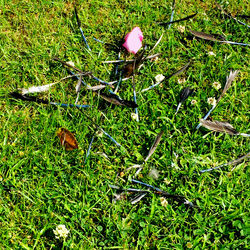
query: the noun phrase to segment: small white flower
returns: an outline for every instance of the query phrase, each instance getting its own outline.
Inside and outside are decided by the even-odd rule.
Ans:
[[[138,118],[138,114],[135,113],[131,113],[131,115],[132,119],[137,120]]]
[[[196,105],[197,104],[197,100],[194,99],[191,101],[191,105]]]
[[[98,137],[102,137],[103,135],[103,131],[99,129],[96,131],[96,136]]]
[[[159,177],[159,171],[157,169],[153,168],[154,169],[151,169],[148,175],[150,176],[148,177],[151,177],[153,179],[158,179]]]
[[[61,237],[65,239],[68,235],[69,233],[69,229],[68,231],[65,225],[58,225],[54,231],[53,229],[54,235],[55,233],[55,238],[58,239]]]
[[[186,79],[184,78],[180,79],[178,79],[178,83],[181,84],[186,82]]]
[[[177,27],[178,31],[180,31],[182,33],[186,32],[185,31],[185,26],[179,26]]]
[[[218,90],[221,88],[221,84],[218,82],[214,82],[213,85],[214,88]]]
[[[165,207],[168,205],[168,201],[163,197],[160,198],[161,204],[164,208]]]
[[[209,51],[208,54],[210,56],[216,56],[216,55],[213,51]]]
[[[214,106],[216,103],[216,99],[213,97],[211,97],[207,99],[207,103],[210,104]]]
[[[67,64],[73,67],[75,66],[74,62],[70,61],[68,61]]]
[[[155,76],[155,78],[156,82],[160,82],[164,80],[165,78],[165,76],[161,74],[159,74]]]
[[[165,182],[168,186],[172,181],[167,179],[168,178],[164,178],[164,184]]]

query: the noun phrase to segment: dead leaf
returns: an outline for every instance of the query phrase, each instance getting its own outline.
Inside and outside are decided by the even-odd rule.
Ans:
[[[68,130],[64,128],[60,128],[57,132],[58,133],[56,133],[60,140],[62,146],[64,146],[66,150],[70,151],[78,148],[78,144],[73,134]]]

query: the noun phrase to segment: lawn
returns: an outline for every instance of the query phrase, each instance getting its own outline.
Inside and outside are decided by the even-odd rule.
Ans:
[[[218,99],[222,92],[230,71],[240,70],[230,87],[208,119],[212,121],[228,122],[239,132],[249,134],[249,47],[209,41],[195,37],[188,30],[223,35],[229,41],[249,43],[248,27],[226,16],[212,0],[200,1],[188,0],[176,1],[173,21],[197,13],[193,18],[161,27],[157,22],[169,22],[172,11],[172,1],[119,1],[115,0],[63,1],[1,0],[0,5],[0,154],[0,249],[7,249],[182,249],[249,249],[248,157],[234,165],[226,165],[219,169],[203,173],[199,171],[222,165],[246,155],[249,151],[249,138],[244,136],[215,132],[202,127],[196,130],[199,121],[212,107],[207,100],[211,97]],[[137,26],[143,31],[143,45],[147,44],[146,54],[150,51],[163,33],[162,39],[151,54],[162,53],[156,60],[146,60],[135,75],[134,80],[138,108],[139,122],[134,119],[134,108],[111,104],[96,93],[82,86],[77,104],[91,105],[90,108],[65,107],[13,99],[9,93],[25,88],[59,82],[47,91],[30,95],[51,102],[74,104],[77,96],[75,88],[78,81],[73,78],[60,80],[69,75],[68,68],[52,58],[57,57],[66,62],[74,62],[75,67],[84,71],[90,71],[99,78],[109,82],[117,80],[124,64],[119,64],[117,76],[115,64],[102,63],[107,60],[118,60],[118,48],[110,44],[120,45],[124,40],[125,35]],[[238,15],[249,15],[248,1],[231,1],[217,1],[226,11],[245,23],[250,20]],[[78,148],[68,152],[61,144],[57,134],[58,128],[66,128],[74,135],[78,143]],[[170,198],[163,199],[162,195],[149,188],[132,182],[133,178],[172,194],[182,196],[195,205],[191,207]],[[133,83],[130,79],[121,83],[117,93],[123,99],[133,101]],[[110,185],[151,191],[135,204],[130,203],[136,194],[112,189]],[[155,75],[163,74],[166,78],[190,62],[190,66],[181,73],[170,78],[149,91],[141,92],[156,82]],[[180,92],[187,86],[194,90],[181,106],[179,112],[175,114]],[[163,135],[155,151],[148,161],[144,161],[156,137],[162,130]],[[74,7],[77,8],[83,31],[91,50],[87,49],[77,25]],[[64,225],[69,231],[67,237],[56,238],[55,230],[58,225]],[[119,58],[128,60],[136,58],[132,53],[127,53],[123,48]],[[101,84],[85,75],[82,80],[92,86]],[[142,170],[135,178],[136,168],[127,169],[137,164],[143,166]],[[121,146],[117,145],[107,136],[101,132],[100,128],[113,137]],[[222,87],[218,90],[212,86],[214,82],[219,82]],[[93,143],[89,154],[86,159],[89,144],[93,137]],[[109,94],[107,86],[103,92]],[[100,43],[92,38],[105,42]]]

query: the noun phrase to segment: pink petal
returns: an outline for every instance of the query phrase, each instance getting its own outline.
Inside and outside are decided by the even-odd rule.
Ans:
[[[134,54],[138,53],[137,52],[142,46],[143,35],[142,32],[139,27],[135,27],[132,31],[125,36],[125,43],[123,45],[128,51],[133,53]]]

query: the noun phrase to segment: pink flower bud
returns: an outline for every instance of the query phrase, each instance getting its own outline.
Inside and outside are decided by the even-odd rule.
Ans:
[[[141,29],[139,27],[135,27],[132,31],[125,36],[125,43],[123,45],[128,51],[134,54],[136,54],[138,51],[142,46],[143,35]]]

